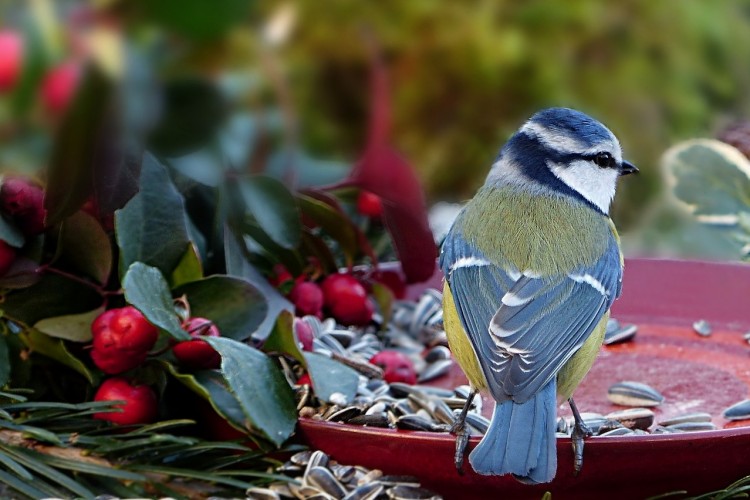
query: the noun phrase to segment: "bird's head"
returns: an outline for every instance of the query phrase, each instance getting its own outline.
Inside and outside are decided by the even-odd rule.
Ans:
[[[607,215],[614,195],[618,176],[639,172],[636,167],[623,159],[619,142],[612,132],[596,120],[581,112],[565,108],[549,108],[535,114],[515,133],[503,148],[487,180],[487,184],[519,186],[537,193],[552,192],[562,195],[568,195],[586,202]]]

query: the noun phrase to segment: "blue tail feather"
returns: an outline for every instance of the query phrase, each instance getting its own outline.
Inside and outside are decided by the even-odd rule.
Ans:
[[[556,381],[553,379],[532,398],[522,404],[507,401],[496,404],[490,427],[481,441],[469,456],[470,463],[477,473],[485,475],[496,475],[511,474],[534,483],[546,483],[554,478],[557,464],[555,431],[556,425]]]

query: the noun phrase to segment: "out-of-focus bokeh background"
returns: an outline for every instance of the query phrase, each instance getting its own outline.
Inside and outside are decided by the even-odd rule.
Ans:
[[[532,113],[545,106],[575,107],[601,120],[619,136],[627,157],[641,168],[641,176],[623,181],[613,211],[630,254],[739,258],[738,246],[725,234],[697,224],[667,200],[660,164],[662,152],[682,139],[713,136],[733,121],[750,115],[750,3],[741,0],[660,2],[538,1],[489,0],[435,2],[427,0],[363,2],[255,2],[244,0],[25,1],[0,1],[2,29],[18,30],[26,41],[21,84],[0,105],[3,168],[17,170],[44,161],[45,127],[52,127],[50,97],[33,98],[50,69],[92,56],[114,60],[106,46],[113,31],[154,79],[166,85],[166,104],[151,106],[147,93],[129,96],[129,108],[144,117],[159,109],[173,128],[160,126],[149,137],[151,146],[170,158],[205,149],[222,127],[278,123],[276,139],[292,149],[297,158],[317,158],[304,168],[323,172],[317,179],[333,180],[362,153],[368,119],[370,44],[374,41],[387,68],[393,118],[392,140],[418,171],[430,202],[471,198],[504,140]],[[140,66],[127,62],[125,71],[134,72]],[[269,141],[259,140],[257,147],[266,147]]]

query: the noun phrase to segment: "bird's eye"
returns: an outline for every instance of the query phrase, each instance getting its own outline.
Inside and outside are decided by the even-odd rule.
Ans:
[[[593,159],[594,163],[600,167],[605,168],[610,168],[614,166],[615,161],[611,154],[606,152],[602,152],[595,155]]]

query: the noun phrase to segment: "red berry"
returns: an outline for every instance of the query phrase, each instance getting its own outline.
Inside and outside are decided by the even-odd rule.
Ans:
[[[6,92],[14,87],[18,80],[22,67],[23,45],[23,40],[21,35],[14,31],[7,30],[0,32],[0,92]]]
[[[297,283],[292,289],[289,295],[289,299],[294,303],[297,315],[301,316],[308,315],[321,316],[323,305],[323,293],[320,287],[314,282],[305,282]]]
[[[365,325],[371,321],[374,308],[372,302],[368,299],[367,292],[363,285],[352,276],[348,274],[335,274],[327,277],[322,284],[325,305],[336,320],[345,325]]]
[[[131,306],[109,310],[97,317],[92,324],[93,348],[91,352],[91,356],[96,366],[106,373],[115,374],[124,372],[137,366],[145,360],[149,351],[154,345],[158,336],[158,329],[149,323],[139,311]]]
[[[372,276],[372,280],[373,280],[386,286],[390,289],[396,299],[404,299],[406,294],[406,285],[400,273],[392,270],[385,270],[383,271],[376,271]]]
[[[68,106],[75,92],[78,83],[80,68],[78,64],[74,62],[67,62],[51,69],[45,76],[42,83],[41,92],[41,98],[46,110],[54,116],[58,116],[62,114]]]
[[[367,191],[360,191],[357,201],[357,209],[360,214],[373,218],[381,216],[383,211],[381,197]]]
[[[294,318],[294,322],[293,325],[295,334],[299,345],[305,351],[312,351],[313,343],[313,334],[312,327],[306,322],[298,318]]]
[[[16,255],[16,251],[13,247],[9,245],[4,241],[0,239],[0,276],[4,276],[8,271],[12,265],[15,260]]]
[[[373,356],[369,361],[370,363],[380,367],[384,370],[384,378],[388,383],[399,382],[410,384],[416,383],[417,378],[413,364],[410,358],[404,354],[398,351],[388,350],[384,350]]]
[[[219,368],[221,364],[221,357],[217,351],[205,341],[199,340],[201,336],[219,337],[220,333],[218,329],[210,320],[198,317],[187,319],[182,328],[197,340],[184,341],[174,345],[172,349],[173,353],[182,366],[192,369],[212,369]]]
[[[286,286],[292,282],[293,282],[294,278],[284,265],[280,264],[276,264],[273,268],[273,276],[269,277],[269,281],[274,287],[279,288]]]
[[[31,180],[21,177],[12,177],[4,180],[0,189],[0,205],[3,211],[15,219],[23,233],[28,236],[34,236],[44,231],[44,219],[46,213],[44,207],[44,191]]]
[[[137,385],[133,384],[123,377],[113,377],[103,382],[95,394],[94,401],[113,401],[122,400],[125,404],[115,405],[115,408],[121,408],[123,412],[94,413],[93,418],[112,422],[121,425],[143,424],[153,422],[157,416],[157,397],[153,390],[145,385]]]
[[[312,385],[311,377],[308,373],[304,373],[297,381],[297,385]]]

